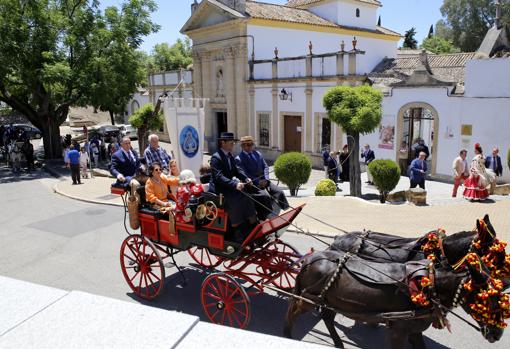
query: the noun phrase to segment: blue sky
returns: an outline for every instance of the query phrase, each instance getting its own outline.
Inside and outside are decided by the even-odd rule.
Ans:
[[[383,7],[379,9],[383,26],[396,31],[402,34],[411,27],[415,27],[417,31],[417,38],[420,44],[422,39],[427,36],[431,24],[435,24],[441,17],[440,8],[444,0],[382,0]],[[155,44],[165,42],[171,43],[175,42],[177,38],[182,37],[179,31],[190,15],[190,6],[193,0],[156,0],[159,7],[158,11],[153,14],[153,20],[161,26],[161,30],[157,33],[153,34],[146,38],[142,48],[145,51],[150,52]],[[121,4],[123,0],[100,0],[102,7]],[[286,4],[287,0],[262,0],[267,3]]]

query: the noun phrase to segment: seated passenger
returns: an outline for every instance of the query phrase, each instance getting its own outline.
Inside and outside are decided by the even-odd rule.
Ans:
[[[211,193],[215,193],[214,188],[214,182],[213,184],[211,180],[212,178],[212,172],[211,168],[209,164],[204,164],[200,167],[199,171],[200,177],[200,183],[209,185],[209,187],[207,191]]]
[[[231,154],[236,140],[233,133],[227,132],[222,132],[218,140],[218,151],[211,156],[212,181],[216,194],[223,194],[225,198],[225,208],[229,215],[231,225],[234,231],[233,241],[241,243],[257,223],[257,218],[254,203],[247,193],[242,192],[246,185],[252,182],[241,169],[237,167],[233,155]]]
[[[131,189],[131,195],[136,195],[136,190],[146,179],[141,176],[140,167],[140,162],[137,154],[131,147],[131,141],[129,137],[124,137],[121,142],[121,148],[112,155],[110,169],[111,174],[116,177],[117,180],[116,185]]]
[[[168,176],[172,178],[176,178],[178,179],[180,172],[180,170],[177,163],[177,160],[173,159],[171,161],[170,159],[169,166],[170,170]],[[177,186],[173,186],[170,188],[173,196],[176,197],[178,188]]]
[[[275,214],[278,209],[278,206],[285,211],[289,206],[288,202],[283,191],[270,181],[269,174],[269,168],[261,153],[254,149],[254,142],[252,136],[245,136],[241,138],[241,145],[242,151],[236,158],[237,165],[242,168],[244,172],[253,182],[253,183],[257,188],[262,190],[262,192],[254,193],[259,201],[266,206],[271,209],[272,212],[267,212]],[[270,198],[269,203],[265,204],[267,201],[266,197],[268,192]],[[275,201],[276,207],[273,208],[272,201]]]
[[[196,178],[191,170],[183,170],[179,177],[179,182],[180,186],[177,192],[176,209],[177,214],[176,215],[177,220],[183,222],[191,222],[192,217],[186,215],[185,211],[187,207],[189,201],[192,196],[198,198],[204,191],[208,191],[209,185],[207,184],[197,184]]]
[[[175,209],[175,199],[169,190],[169,186],[178,186],[178,178],[171,178],[161,173],[162,169],[158,161],[149,166],[149,178],[147,181],[145,186],[146,200],[162,211],[166,213],[171,210]]]

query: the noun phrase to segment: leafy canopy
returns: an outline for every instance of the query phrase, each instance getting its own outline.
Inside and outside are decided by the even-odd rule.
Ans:
[[[444,0],[441,9],[443,19],[436,24],[436,34],[452,42],[454,46],[458,47],[464,52],[472,52],[477,50],[481,44],[489,28],[493,26],[495,21],[496,8],[494,0]],[[502,23],[510,23],[510,1],[502,1]]]
[[[461,51],[456,47],[449,41],[443,38],[436,35],[435,35],[425,38],[421,45],[421,48],[436,54],[456,53]]]
[[[187,68],[192,63],[191,50],[191,45],[190,41],[187,37],[184,41],[179,39],[171,46],[167,43],[156,44],[153,49],[151,56],[150,69],[156,71],[164,71],[177,70],[181,68]]]
[[[383,97],[381,92],[367,85],[354,87],[344,86],[333,87],[327,92],[323,98],[323,104],[328,113],[328,117],[334,122],[340,125],[348,133],[359,133],[364,134],[372,132],[381,122],[382,112],[381,102]]]
[[[164,121],[163,116],[161,112],[156,115],[153,115],[154,111],[153,105],[149,103],[143,106],[134,113],[129,119],[129,123],[134,127],[138,129],[155,130],[160,129],[163,125]]]

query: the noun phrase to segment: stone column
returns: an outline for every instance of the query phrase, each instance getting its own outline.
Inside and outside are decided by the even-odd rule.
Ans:
[[[345,72],[344,71],[344,53],[345,52],[341,51],[337,53],[336,58],[336,64],[337,76],[341,77],[344,76]]]
[[[209,53],[204,53],[202,56],[202,67],[201,72],[202,70],[201,78],[202,84],[202,97],[207,98],[212,98],[213,96],[211,90],[211,75],[212,77],[211,68],[211,57]]]
[[[351,75],[356,75],[356,58],[357,54],[355,51],[351,51],[348,55],[349,55],[349,62],[348,60],[349,69],[348,74]]]
[[[280,130],[278,126],[279,122],[279,114],[278,101],[279,97],[278,76],[278,60],[273,58],[272,65],[272,116],[271,123],[272,121],[271,129],[272,129],[270,142],[270,146],[274,149],[282,149],[280,142]]]
[[[256,115],[255,108],[255,88],[254,83],[250,83],[249,88],[249,128],[248,133],[254,137],[256,145],[257,144],[259,144],[259,131],[257,125]]]
[[[304,142],[304,151],[311,153],[313,152],[313,107],[312,103],[313,103],[312,99],[313,95],[313,87],[311,86],[311,82],[307,82],[307,88],[305,89],[306,101],[305,125]]]
[[[223,68],[224,75],[224,91],[227,107],[227,121],[228,131],[236,133],[236,136],[240,136],[237,133],[236,102],[235,61],[235,52],[233,48],[229,47],[224,50],[225,64]]]
[[[235,84],[236,96],[236,119],[237,129],[236,133],[240,137],[247,135],[252,135],[250,132],[250,126],[251,120],[248,108],[248,85],[247,83],[249,75],[248,68],[248,52],[245,44],[240,46],[236,47],[235,54],[235,78],[236,86]]]
[[[199,55],[197,53],[193,55],[193,74],[192,72],[193,80],[193,97],[196,98],[200,98],[203,96],[202,87],[202,63]]]

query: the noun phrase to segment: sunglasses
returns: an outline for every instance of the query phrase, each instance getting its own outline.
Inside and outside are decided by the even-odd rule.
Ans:
[[[161,172],[161,169],[160,168],[156,168],[152,171],[155,172]]]

